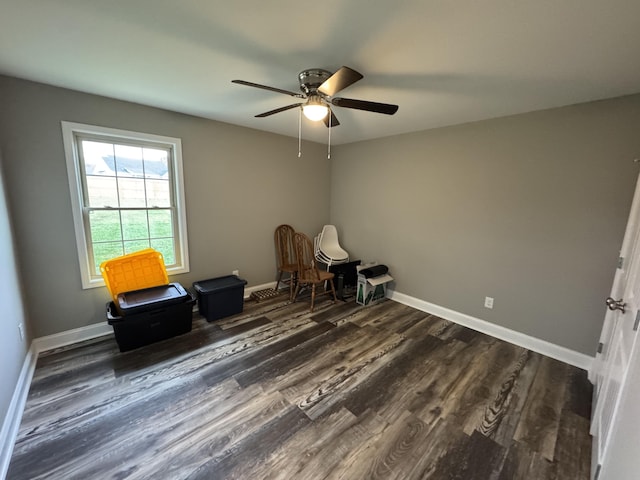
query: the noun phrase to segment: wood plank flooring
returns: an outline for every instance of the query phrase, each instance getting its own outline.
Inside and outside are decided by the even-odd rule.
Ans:
[[[493,479],[589,479],[591,441],[588,433],[592,390],[584,371],[391,301],[368,307],[321,299],[313,315],[307,301],[290,304],[283,295],[258,303],[245,301],[244,313],[210,324],[196,314],[192,333],[121,354],[112,335],[44,354],[39,357],[7,478],[12,480],[61,479]]]

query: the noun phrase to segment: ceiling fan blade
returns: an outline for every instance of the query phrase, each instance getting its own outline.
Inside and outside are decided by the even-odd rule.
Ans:
[[[318,91],[323,94],[330,97],[363,78],[363,75],[349,67],[343,66],[326,80],[318,87]]]
[[[278,93],[280,93],[300,98],[304,98],[304,94],[293,92],[286,90],[259,84],[242,80],[232,80],[232,83],[258,88]]]
[[[334,105],[347,108],[362,110],[391,115],[395,114],[399,108],[398,105],[389,104],[367,101],[344,98],[333,98],[330,102]]]
[[[330,127],[332,128],[337,126],[341,124],[340,123],[335,115],[331,109],[330,109],[329,113],[330,113],[331,122],[329,124],[329,115],[325,116],[323,120],[328,129]]]
[[[297,104],[293,104],[283,107],[269,111],[256,115],[255,116],[255,117],[260,118],[266,117],[275,114],[291,109],[297,107],[301,105],[303,105],[299,103],[295,103]]]

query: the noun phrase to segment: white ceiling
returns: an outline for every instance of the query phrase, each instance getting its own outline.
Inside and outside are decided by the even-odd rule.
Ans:
[[[398,104],[399,112],[392,116],[335,107],[341,125],[331,130],[333,145],[640,92],[640,0],[327,0],[320,2],[245,0],[0,0],[0,73],[296,137],[298,132],[297,108],[266,118],[254,118],[255,114],[297,102],[292,97],[230,83],[233,78],[298,91],[297,73],[312,66],[334,71],[344,64],[364,74],[364,79],[340,92],[337,96]],[[327,130],[323,123],[303,122],[303,137],[326,143]]]

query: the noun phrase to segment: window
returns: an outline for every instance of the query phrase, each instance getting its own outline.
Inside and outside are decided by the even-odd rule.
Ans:
[[[182,175],[181,139],[66,122],[62,122],[63,134],[83,288],[104,285],[99,266],[103,261],[149,247],[161,251],[169,274],[188,272],[187,236]]]

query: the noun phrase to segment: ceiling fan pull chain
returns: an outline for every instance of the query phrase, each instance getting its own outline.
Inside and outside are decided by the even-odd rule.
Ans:
[[[299,132],[299,145],[298,158],[300,158],[302,154],[301,151],[301,135],[302,115],[302,109],[300,106],[299,111],[299,123],[298,128]]]
[[[331,122],[332,118],[332,113],[330,107],[328,112],[329,118],[328,138],[328,157],[326,158],[330,159],[331,157],[331,134],[332,126]]]
[[[342,67],[333,73],[327,70],[316,68],[304,70],[297,75],[301,93],[286,90],[243,80],[232,80],[233,83],[287,95],[300,99],[303,103],[295,103],[255,115],[259,119],[300,107],[306,118],[312,121],[324,120],[329,129],[340,124],[339,120],[333,114],[330,105],[350,109],[361,110],[390,115],[396,114],[398,105],[346,98],[336,97],[337,93],[362,79],[362,74],[346,66]],[[301,157],[301,114],[299,124],[299,157]],[[330,159],[330,132],[329,134],[328,158]],[[330,119],[326,120],[327,113],[331,113]]]

